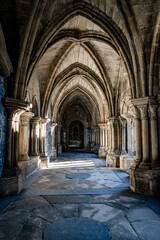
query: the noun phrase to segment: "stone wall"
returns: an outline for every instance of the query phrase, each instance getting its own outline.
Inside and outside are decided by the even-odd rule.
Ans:
[[[2,103],[2,101],[5,96],[5,81],[4,77],[0,76],[0,176],[1,176],[3,168],[5,155],[5,144],[6,130],[6,126],[7,122],[6,113]]]

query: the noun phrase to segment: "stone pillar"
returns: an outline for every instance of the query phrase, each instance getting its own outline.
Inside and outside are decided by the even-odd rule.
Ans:
[[[56,141],[55,136],[56,138],[56,129],[57,123],[52,123],[51,129],[52,139],[52,151],[51,155],[52,159],[55,159],[57,156]]]
[[[40,132],[39,137],[39,152],[41,157],[47,156],[46,149],[46,124],[51,120],[47,118],[42,118],[41,120],[40,118],[39,130],[39,134]]]
[[[120,116],[121,127],[122,125],[121,129],[122,133],[121,134],[121,138],[122,142],[121,149],[120,164],[120,168],[125,171],[126,171],[125,166],[125,160],[127,152],[126,151],[127,135],[127,122],[125,118],[121,117]]]
[[[143,98],[131,100],[136,109],[139,108],[141,115],[141,123],[139,117],[135,118],[136,132],[136,158],[133,163],[130,169],[130,187],[134,192],[142,194],[151,195],[155,195],[159,193],[160,179],[160,169],[158,165],[156,165],[157,153],[157,134],[158,128],[157,130],[156,111],[156,106],[152,108],[152,104],[153,105],[158,105],[155,97],[145,97]],[[150,133],[149,128],[148,107],[150,111]],[[149,148],[151,144],[151,149]],[[142,133],[142,136],[139,135]],[[149,142],[151,143],[149,146]]]
[[[135,119],[136,136],[136,156],[135,160],[137,164],[135,165],[137,165],[141,162],[142,156],[142,149],[141,134],[141,122],[139,117],[137,115]]]
[[[127,152],[128,152],[127,156],[132,156],[131,148],[132,140],[131,124],[132,119],[131,121],[131,119],[127,119]]]
[[[148,117],[148,105],[139,105],[138,108],[140,109],[141,115],[142,132],[142,160],[141,165],[144,166],[148,166],[149,164],[149,134]]]
[[[34,156],[38,156],[39,152],[38,153],[39,137],[39,123],[41,119],[40,117],[33,117],[31,120],[31,155]],[[44,145],[43,146],[44,148]]]
[[[113,118],[110,118],[109,122],[110,126],[110,152],[109,150],[106,156],[106,166],[113,167],[119,167],[120,163],[119,165],[119,150],[117,148],[117,133],[118,131],[117,126],[118,128],[117,123],[117,119],[115,117],[111,117]]]
[[[58,134],[58,154],[61,154],[62,152],[62,148],[61,139],[61,135],[62,125],[60,124],[59,123],[57,128]]]
[[[104,143],[105,145],[105,129],[106,123],[101,123],[103,124],[98,124],[98,125],[100,129],[100,147],[98,153],[99,157],[101,158],[105,158],[106,156],[106,151]]]
[[[29,135],[30,137],[29,130],[29,123],[30,119],[35,115],[31,112],[27,111],[28,112],[23,113],[20,118],[20,131],[19,148],[19,160],[24,161],[28,160],[30,159],[28,155],[29,145]]]
[[[155,166],[160,164],[158,160],[158,132],[157,115],[157,105],[149,105],[150,115],[151,131],[151,147],[152,165]]]
[[[7,124],[6,145],[6,154],[2,176],[0,180],[0,195],[3,196],[15,194],[19,193],[23,187],[23,175],[20,168],[18,164],[19,142],[19,123],[20,115],[24,112],[30,109],[30,104],[27,102],[16,99],[6,98],[4,103],[7,110]]]
[[[126,129],[127,125],[127,123],[126,119],[122,118],[120,118],[120,119],[122,126],[122,144],[121,155],[126,155],[127,152],[126,151],[127,135],[126,133],[127,133]]]

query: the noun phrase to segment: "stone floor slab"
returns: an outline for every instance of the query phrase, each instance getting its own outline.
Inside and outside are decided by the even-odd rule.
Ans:
[[[111,235],[107,228],[105,226],[98,222],[89,219],[81,218],[71,218],[56,222],[49,226],[46,230],[44,234],[44,240],[93,240],[107,240],[111,239]]]
[[[94,220],[98,221],[102,223],[105,223],[110,220],[119,215],[122,215],[123,213],[123,211],[104,204],[83,204],[80,209],[80,217],[84,217],[93,219]]]

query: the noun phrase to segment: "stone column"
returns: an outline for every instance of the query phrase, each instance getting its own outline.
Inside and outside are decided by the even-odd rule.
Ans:
[[[110,127],[108,122],[107,124],[107,150],[109,150],[110,146]]]
[[[11,157],[12,151],[12,134],[13,118],[12,120],[14,113],[14,111],[12,109],[8,108],[7,111],[7,127],[6,142],[6,158],[4,164],[4,168],[7,169],[11,169],[12,167],[12,161]]]
[[[116,145],[116,140],[117,142],[116,137],[116,124],[115,120],[110,120],[111,132],[112,136],[111,137],[112,141],[111,139],[112,143],[112,150],[111,148],[112,153],[116,153],[115,152],[117,146]]]
[[[57,128],[58,132],[58,153],[61,154],[62,153],[62,149],[61,138],[61,133],[62,125],[60,124],[59,123]]]
[[[131,141],[132,137],[131,126],[131,122],[132,120],[131,119],[127,119],[127,150],[128,152],[127,156],[132,156],[131,147],[131,143],[132,139]]]
[[[54,160],[57,156],[56,143],[55,135],[56,137],[56,129],[57,123],[52,123],[51,129],[52,139],[52,151],[51,155]]]
[[[40,156],[42,157],[47,156],[46,149],[46,124],[51,120],[47,118],[43,118],[45,119],[40,119],[40,123],[39,126],[40,130],[39,133],[40,131],[39,145],[40,147],[39,146],[40,150],[39,148]]]
[[[101,123],[103,124],[98,124],[98,125],[100,129],[100,144],[99,153],[99,157],[104,158],[105,158],[106,154],[106,150],[104,145],[105,141],[105,131],[104,133],[105,129],[106,123]]]
[[[151,149],[152,161],[152,165],[154,166],[159,165],[158,156],[158,133],[157,116],[157,105],[149,105],[150,115],[151,131]]]
[[[138,108],[140,109],[141,115],[142,131],[142,154],[143,152],[142,156],[142,160],[141,165],[144,166],[148,166],[149,164],[149,134],[148,117],[148,105],[139,105]]]
[[[134,160],[134,164],[135,166],[139,165],[142,159],[142,149],[141,134],[141,124],[140,113],[137,107],[133,107],[132,110],[134,116],[135,126],[135,130],[136,134],[135,132],[136,138],[136,156]]]
[[[35,115],[33,113],[28,111],[28,112],[23,113],[20,118],[20,131],[19,148],[19,160],[24,161],[28,160],[30,159],[28,155],[29,145],[29,123],[30,119]]]
[[[122,118],[120,118],[120,119],[122,126],[122,144],[121,155],[126,155],[126,144],[127,140],[126,136],[128,136],[126,134],[127,130],[126,132],[127,123],[126,119]]]
[[[40,117],[33,117],[31,120],[31,155],[34,156],[38,156],[38,152],[39,136],[39,123],[41,119]],[[43,146],[44,148],[44,145]]]

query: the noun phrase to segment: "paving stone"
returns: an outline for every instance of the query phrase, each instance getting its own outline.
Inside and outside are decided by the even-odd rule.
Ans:
[[[140,200],[125,196],[116,196],[115,199],[111,200],[108,201],[111,203],[116,203],[114,204],[120,205],[127,208],[130,208],[135,206],[141,202]]]
[[[26,224],[26,226],[25,224],[22,230],[18,236],[16,240],[38,240],[42,239],[43,235],[43,231],[39,228],[36,228],[30,224]]]
[[[41,197],[35,197],[37,198],[33,198],[19,201],[18,203],[19,207],[21,206],[23,208],[29,211],[33,210],[34,208],[38,208],[47,204],[49,203],[43,198]]]
[[[115,216],[122,215],[123,213],[123,211],[112,207],[104,204],[82,204],[80,210],[80,217],[92,218],[90,219],[96,220],[100,222],[105,223],[109,220],[115,217]]]
[[[99,222],[88,219],[82,218],[71,218],[56,222],[52,224],[45,230],[44,235],[44,240],[53,240],[51,239],[58,240],[107,240],[111,239],[111,235],[107,228]]]
[[[79,213],[78,204],[53,204],[53,207],[57,209],[63,216],[65,218],[69,218],[78,217]]]
[[[129,210],[126,215],[127,215],[128,220],[132,222],[144,220],[149,221],[150,219],[154,219],[155,220],[160,221],[160,219],[158,215],[156,213],[146,206],[142,205],[140,205],[134,208]]]
[[[112,235],[112,240],[130,240],[137,240],[139,239],[137,235],[133,229],[130,224],[124,216],[120,215],[110,220],[106,223],[107,228],[109,229]]]
[[[92,196],[91,204],[92,203],[107,203],[108,201],[113,195],[109,194],[105,194],[107,195],[102,195]]]
[[[160,221],[152,221],[152,216],[151,219],[149,214],[148,216],[148,222],[144,221],[133,222],[132,224],[136,231],[139,236],[140,239],[143,240],[159,240],[160,238]]]
[[[63,215],[55,208],[49,205],[45,205],[45,206],[40,207],[33,210],[32,213],[32,214],[42,218],[49,222],[53,222],[59,220],[63,218]]]
[[[69,173],[71,174],[66,174],[65,177],[71,179],[85,179],[90,177],[90,174],[86,173]]]
[[[0,221],[0,240],[12,240],[10,239],[14,240],[18,238],[17,237],[22,229],[22,225],[14,222],[13,219],[13,217],[10,222]]]
[[[67,203],[87,203],[91,202],[91,197],[87,196],[83,195],[85,196],[79,195],[72,196],[74,195],[70,196],[64,196],[64,201]]]

